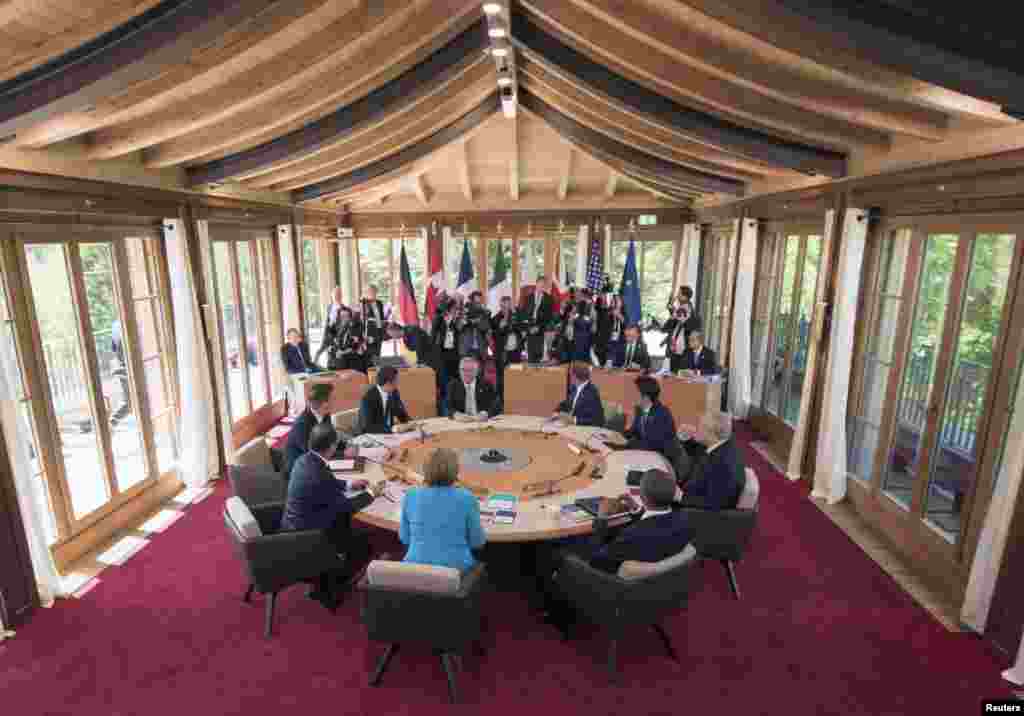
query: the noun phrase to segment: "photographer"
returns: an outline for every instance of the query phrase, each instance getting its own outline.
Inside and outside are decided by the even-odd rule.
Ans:
[[[505,296],[501,298],[500,310],[491,318],[491,329],[494,340],[494,349],[496,368],[496,380],[499,396],[504,397],[504,370],[507,365],[520,362],[523,343],[522,316],[513,312],[511,296]]]
[[[488,349],[488,341],[490,330],[490,319],[489,312],[477,299],[479,292],[475,292],[467,309],[465,319],[459,335],[459,357],[474,357],[482,361],[487,357]]]

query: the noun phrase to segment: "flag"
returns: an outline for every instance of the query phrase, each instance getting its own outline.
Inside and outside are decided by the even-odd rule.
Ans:
[[[428,254],[428,266],[429,282],[427,288],[425,311],[425,322],[429,330],[438,305],[440,292],[445,288],[444,277],[443,250],[442,238],[438,233],[437,225],[435,221],[428,230],[427,238]]]
[[[504,247],[499,242],[494,264],[494,268],[490,282],[488,293],[488,305],[492,312],[500,311],[500,302],[503,297],[507,296],[511,297],[512,292],[511,277],[508,272],[508,260],[506,256]]]
[[[627,324],[639,324],[641,319],[641,295],[636,264],[635,240],[631,240],[628,251],[627,258],[621,282],[620,293],[622,297],[624,314]]]
[[[467,297],[476,289],[476,284],[469,247],[467,238],[464,242],[464,248],[461,260],[458,278],[456,285],[456,291]]]
[[[399,306],[401,323],[407,326],[418,326],[418,312],[412,279],[404,243],[403,241],[401,251],[400,266]]]
[[[522,302],[524,298],[535,290],[537,273],[533,250],[531,245],[528,241],[525,246],[525,254],[521,261],[520,294],[519,301]]]
[[[595,295],[600,292],[604,284],[603,275],[604,271],[603,260],[603,252],[599,234],[596,230],[592,234],[590,239],[585,282],[585,286],[595,292]]]

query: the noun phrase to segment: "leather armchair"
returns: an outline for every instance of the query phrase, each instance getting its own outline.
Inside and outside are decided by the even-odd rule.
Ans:
[[[661,620],[669,614],[685,607],[699,574],[694,568],[695,562],[691,553],[675,567],[638,579],[628,579],[596,569],[576,554],[567,554],[555,575],[555,586],[583,617],[607,630],[611,639],[607,663],[610,679],[616,681],[618,674],[616,657],[618,642],[630,629],[651,626],[659,636],[669,657],[677,661],[677,656],[667,633],[661,625]]]
[[[286,499],[287,485],[280,472],[275,470],[270,465],[262,466],[228,465],[228,478],[234,494],[240,498],[251,510],[257,507],[267,505],[274,505],[283,506]]]
[[[266,595],[265,637],[272,636],[276,598],[279,592],[289,586],[313,581],[323,573],[340,568],[343,564],[322,530],[277,532],[283,513],[283,505],[264,505],[251,508],[240,502],[236,504],[226,504],[223,515],[226,527],[232,539],[236,553],[244,566],[249,580],[249,586],[243,598],[248,604],[254,591]],[[229,503],[238,498],[229,498]]]
[[[401,643],[413,643],[428,646],[438,653],[447,676],[451,703],[457,702],[457,690],[453,666],[454,658],[468,645],[480,645],[482,629],[481,601],[486,579],[485,566],[481,563],[460,577],[457,590],[449,592],[425,591],[407,586],[402,587],[371,584],[372,564],[356,586],[365,596],[361,615],[367,628],[369,639],[388,643],[387,649],[379,660],[370,682],[372,686],[379,685],[386,667]],[[408,565],[413,571],[421,565]]]

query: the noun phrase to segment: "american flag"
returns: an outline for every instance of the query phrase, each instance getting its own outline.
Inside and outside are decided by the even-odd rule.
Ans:
[[[592,233],[589,245],[589,252],[587,266],[586,282],[585,286],[596,293],[600,291],[604,284],[603,267],[603,255],[601,241],[596,231]]]

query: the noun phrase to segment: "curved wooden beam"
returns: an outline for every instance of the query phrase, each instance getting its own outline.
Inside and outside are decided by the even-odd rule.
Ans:
[[[161,0],[111,0],[91,8],[83,8],[77,0],[47,3],[52,12],[32,27],[45,34],[46,38],[26,37],[24,31],[26,24],[24,6],[39,6],[31,0],[8,2],[0,6],[0,83],[50,61],[146,12],[158,4]],[[64,23],[54,26],[54,20],[60,20],[62,14]],[[77,15],[70,11],[78,7]]]
[[[777,138],[759,130],[751,129],[682,105],[639,84],[616,74],[547,34],[520,12],[512,12],[512,38],[517,44],[636,112],[649,115],[661,122],[703,142],[759,160],[806,173],[823,174],[830,177],[840,177],[846,174],[846,156],[839,152]]]
[[[145,149],[143,153],[143,164],[153,169],[187,163],[205,163],[267,143],[282,135],[299,129],[351,103],[398,76],[442,47],[479,18],[479,4],[470,0],[372,0],[361,0],[377,12],[398,3],[404,9],[387,13],[349,45],[341,49],[328,66],[320,64],[312,74],[294,68],[295,83],[291,77],[272,87],[261,84],[248,89],[255,102],[245,101],[248,111],[229,117]]]
[[[689,157],[693,167],[740,178],[747,176],[775,176],[791,178],[799,175],[795,171],[756,161],[691,140],[674,129],[651,119],[646,115],[634,112],[582,84],[574,78],[535,59],[531,53],[522,52],[517,66],[533,80],[542,84],[564,101],[562,105],[550,102],[565,113],[570,114],[563,106],[582,108],[629,136],[640,137],[670,149],[679,157]]]
[[[379,121],[364,123],[337,141],[315,153],[269,166],[269,171],[256,171],[241,175],[247,185],[260,188],[273,187],[277,190],[289,190],[317,182],[347,171],[356,167],[340,168],[357,157],[369,157],[362,163],[370,163],[430,134],[447,124],[452,116],[458,116],[475,107],[494,87],[494,65],[488,66],[486,56],[481,55],[480,60],[472,65],[463,73],[438,87],[434,93],[420,95],[417,101],[411,101]]]
[[[145,13],[64,55],[0,84],[0,136],[10,134],[62,112],[80,109],[158,72],[167,66],[178,62],[197,48],[211,43],[238,24],[269,6],[275,0],[165,0]]]
[[[684,186],[692,186],[706,192],[718,192],[739,195],[743,193],[745,186],[741,181],[705,172],[685,168],[666,161],[656,156],[637,151],[579,123],[552,107],[525,88],[520,88],[518,103],[540,118],[565,139],[581,146],[590,154],[596,149],[621,161],[645,170],[651,174]]]
[[[309,41],[320,31],[358,4],[358,0],[290,0],[276,3],[250,21],[232,28],[211,47],[204,47],[193,53],[176,66],[168,68],[157,77],[142,82],[116,95],[104,98],[91,111],[75,111],[62,114],[19,133],[14,146],[39,148],[105,127],[123,123],[165,110],[176,102],[180,102],[226,83],[250,70],[264,58],[285,53],[301,43]]]
[[[244,152],[188,169],[189,182],[193,185],[219,181],[243,172],[298,156],[306,156],[344,137],[359,125],[387,115],[417,96],[429,96],[439,79],[443,81],[481,59],[483,49],[487,44],[486,23],[481,19],[447,45],[416,66],[348,106],[301,129]]]
[[[500,110],[499,94],[495,91],[475,109],[464,115],[423,141],[394,154],[373,164],[319,183],[307,186],[292,193],[293,202],[302,202],[316,199],[332,194],[340,193],[376,178],[401,169],[452,143],[459,141],[466,135]]]
[[[1014,38],[1012,52],[993,39],[988,22],[965,23],[963,11],[954,21],[942,16],[950,11],[944,8],[926,13],[905,9],[896,3],[867,0],[821,3],[814,0],[776,0],[784,7],[817,23],[835,34],[840,34],[867,52],[875,62],[938,85],[1000,104],[1008,114],[1024,118],[1024,71],[1020,70],[1020,51],[1016,38],[1017,28],[1006,27],[1001,38]],[[970,7],[967,15],[976,19],[986,12]]]
[[[888,148],[892,139],[888,133],[800,108],[789,102],[745,88],[732,86],[722,78],[680,62],[675,56],[649,44],[645,46],[625,36],[621,30],[576,9],[567,2],[547,0],[524,0],[519,4],[530,11],[523,14],[541,30],[565,45],[599,63],[614,74],[630,79],[654,92],[676,100],[684,105],[775,136],[835,149],[848,149],[856,147]]]
[[[724,38],[703,31],[710,20],[676,2],[616,2],[612,0],[574,0],[574,3],[560,3],[568,19],[579,16],[601,21],[625,37],[614,53],[623,59],[643,53],[650,47],[720,81],[791,104],[806,111],[829,116],[881,131],[937,141],[946,135],[947,119],[945,114],[904,102],[898,102],[796,72],[786,65],[771,64],[747,51],[745,45],[733,45]],[[547,8],[552,6],[551,0],[529,0],[531,5]],[[583,33],[583,27],[570,23],[578,31]],[[578,11],[570,5],[577,5],[583,12]],[[642,43],[635,46],[629,39]]]

